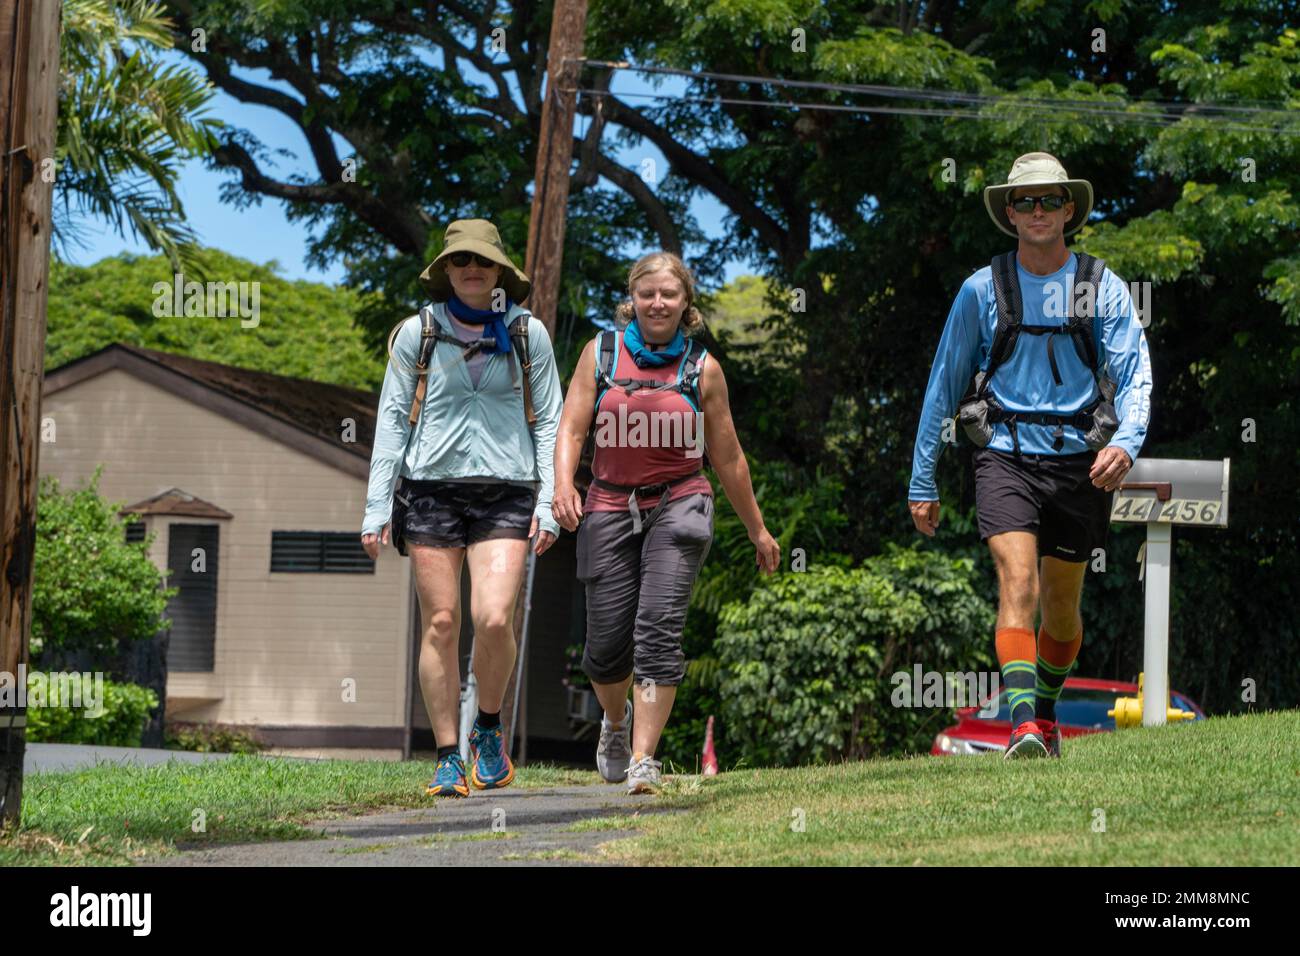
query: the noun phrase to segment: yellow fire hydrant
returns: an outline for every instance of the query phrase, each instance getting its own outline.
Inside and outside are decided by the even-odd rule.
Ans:
[[[1138,693],[1136,697],[1116,697],[1114,708],[1106,713],[1115,719],[1117,729],[1142,726],[1144,674],[1140,673],[1138,681]],[[1180,720],[1191,720],[1195,718],[1194,712],[1170,707],[1167,700],[1167,722],[1171,723]]]

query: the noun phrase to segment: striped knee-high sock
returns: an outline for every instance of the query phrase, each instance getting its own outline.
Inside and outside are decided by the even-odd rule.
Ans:
[[[1035,644],[1033,631],[1025,628],[998,628],[995,643],[1003,681],[1007,692],[1013,730],[1022,722],[1033,719],[1035,712],[1035,687],[1036,683]]]
[[[1035,716],[1054,721],[1056,717],[1055,709],[1066,677],[1076,661],[1082,638],[1082,630],[1071,640],[1065,641],[1056,638],[1040,626],[1037,649],[1037,672]]]

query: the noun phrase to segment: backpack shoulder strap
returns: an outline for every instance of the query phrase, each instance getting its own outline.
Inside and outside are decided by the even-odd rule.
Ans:
[[[522,311],[510,323],[508,329],[513,350],[518,360],[522,376],[522,391],[526,421],[530,428],[536,424],[537,418],[533,404],[531,388],[531,361],[528,346],[530,313]]]
[[[596,361],[597,405],[602,394],[613,385],[613,376],[618,356],[618,346],[617,333],[612,330],[602,330],[597,339]]]
[[[426,303],[420,310],[419,314],[421,322],[421,340],[416,367],[417,383],[408,418],[409,424],[413,426],[417,423],[422,405],[427,391],[427,377],[432,355],[440,333],[434,318],[432,305]]]
[[[997,324],[991,348],[988,366],[984,373],[980,388],[981,393],[985,391],[995,371],[1013,352],[1021,327],[1023,315],[1023,306],[1015,259],[1015,251],[994,257],[991,263],[993,288],[998,314]]]
[[[1071,310],[1070,333],[1080,359],[1092,372],[1095,378],[1101,373],[1098,364],[1099,356],[1094,332],[1096,315],[1105,268],[1105,261],[1084,253],[1076,253],[1077,261],[1074,286],[1075,290],[1068,305]],[[1084,299],[1084,308],[1077,309],[1079,290],[1085,287],[1091,291]]]
[[[435,320],[431,304],[426,304],[420,309],[421,329],[421,342],[417,367],[422,374],[427,372],[435,346],[441,331]]]
[[[697,412],[701,411],[699,391],[699,381],[702,371],[702,365],[708,350],[699,342],[690,338],[687,343],[687,348],[678,367],[677,389],[691,404]]]

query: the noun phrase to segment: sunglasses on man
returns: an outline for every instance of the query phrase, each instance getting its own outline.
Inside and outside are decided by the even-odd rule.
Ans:
[[[1024,214],[1032,213],[1036,203],[1041,205],[1044,211],[1058,211],[1071,199],[1067,197],[1056,194],[1038,196],[1026,196],[1010,201],[1009,204],[1016,212]]]
[[[494,261],[481,255],[467,252],[458,252],[450,255],[448,259],[456,268],[464,268],[470,264],[472,259],[477,266],[483,268],[490,268],[498,264]]]

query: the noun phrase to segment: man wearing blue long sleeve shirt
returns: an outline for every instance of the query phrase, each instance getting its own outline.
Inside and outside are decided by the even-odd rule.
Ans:
[[[1029,153],[1015,160],[1007,184],[985,189],[985,206],[998,227],[1019,240],[1017,251],[966,279],[950,311],[933,366],[918,427],[908,503],[917,530],[932,537],[939,522],[939,496],[933,472],[944,440],[953,440],[959,403],[963,427],[980,448],[975,454],[977,518],[998,570],[1000,588],[996,645],[1011,709],[1012,733],[1005,756],[1060,755],[1060,737],[1054,707],[1082,640],[1080,601],[1086,564],[1106,542],[1112,491],[1119,487],[1143,444],[1149,417],[1152,381],[1146,341],[1125,283],[1097,261],[1071,253],[1063,238],[1084,225],[1093,202],[1089,182],[1069,179],[1061,164],[1047,153]],[[1041,600],[1042,623],[1036,641],[1032,625]],[[1003,327],[1016,331],[998,339],[1000,297]]]

